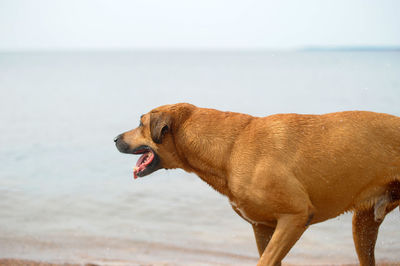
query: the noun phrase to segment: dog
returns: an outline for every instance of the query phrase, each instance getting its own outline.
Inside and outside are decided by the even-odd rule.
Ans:
[[[257,265],[280,265],[281,261],[309,226],[335,217],[349,211],[353,211],[353,239],[361,266],[375,265],[374,249],[379,227],[387,213],[400,205],[400,118],[392,115],[363,111],[349,111],[318,115],[280,114],[263,117],[255,117],[245,114],[202,108],[186,103],[161,106],[141,116],[139,125],[136,129],[123,133],[114,139],[117,148],[121,153],[140,154],[133,174],[135,178],[146,176],[159,169],[173,169],[178,168],[194,173],[220,193],[228,197],[234,211],[252,225],[260,258]]]

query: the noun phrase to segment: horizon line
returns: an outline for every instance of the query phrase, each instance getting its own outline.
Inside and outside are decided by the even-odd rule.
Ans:
[[[345,46],[317,46],[309,45],[311,46],[306,46],[287,48],[214,48],[179,48],[175,47],[165,48],[138,47],[134,48],[133,47],[115,48],[88,48],[90,47],[82,48],[28,48],[18,49],[0,48],[0,53],[24,53],[69,52],[228,52],[226,53],[235,52],[319,52],[317,51],[326,52],[364,52],[396,51],[394,52],[400,51],[400,46],[385,46],[363,45],[351,46],[353,45]]]

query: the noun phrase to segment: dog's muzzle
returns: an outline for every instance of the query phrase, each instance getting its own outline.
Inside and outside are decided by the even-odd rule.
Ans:
[[[116,146],[119,151],[123,153],[127,153],[128,152],[130,148],[128,144],[123,140],[123,135],[121,134],[114,138],[114,141]]]

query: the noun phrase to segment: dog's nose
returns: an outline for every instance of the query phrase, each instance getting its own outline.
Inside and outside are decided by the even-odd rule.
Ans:
[[[128,152],[130,148],[128,144],[123,140],[123,134],[121,134],[114,138],[114,141],[117,148],[120,152],[124,153]]]

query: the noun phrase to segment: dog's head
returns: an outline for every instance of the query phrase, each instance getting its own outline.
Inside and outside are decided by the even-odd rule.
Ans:
[[[181,104],[167,105],[159,107],[141,116],[139,125],[137,128],[119,135],[114,140],[117,148],[121,153],[141,154],[134,168],[134,177],[144,177],[159,169],[164,168],[168,169],[175,168],[182,168],[183,162],[180,158],[177,150],[174,136],[187,118],[189,117],[195,106],[184,103]]]

